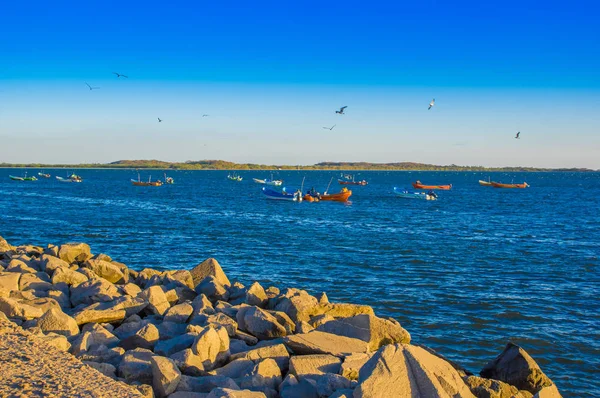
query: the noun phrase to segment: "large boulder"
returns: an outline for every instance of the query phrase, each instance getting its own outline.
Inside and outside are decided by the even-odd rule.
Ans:
[[[287,332],[285,327],[279,323],[277,318],[266,311],[254,306],[250,307],[243,307],[237,312],[236,319],[239,327],[261,340],[286,336]]]
[[[102,278],[94,280],[89,280],[71,287],[70,292],[70,298],[71,302],[74,307],[80,304],[92,304],[98,302],[106,302],[111,301],[120,296],[117,288],[111,283]]]
[[[299,321],[308,321],[318,310],[319,304],[317,299],[306,292],[307,291],[290,288],[284,291],[283,295],[273,299],[275,302],[273,309],[277,311],[281,311],[287,314],[295,323]]]
[[[198,376],[205,375],[205,371],[204,367],[203,362],[199,356],[195,355],[192,349],[188,348],[181,351],[175,353],[170,356],[170,359],[172,359],[183,374],[191,376]]]
[[[19,291],[19,282],[21,277],[21,273],[7,272],[0,272],[0,288],[3,288],[9,291]]]
[[[118,266],[110,262],[97,259],[90,259],[83,264],[83,266],[93,271],[97,275],[107,280],[112,283],[123,283],[125,279],[125,276]]]
[[[398,343],[410,344],[410,334],[397,322],[376,317],[377,316],[366,314],[361,314],[352,317],[333,320],[318,326],[317,330],[348,337],[356,338],[368,342],[370,350],[375,351],[383,345]]]
[[[204,279],[208,276],[214,276],[220,284],[226,286],[230,286],[231,283],[223,271],[217,260],[213,258],[209,258],[193,268],[190,272],[193,280],[193,285],[196,286]]]
[[[268,358],[261,361],[255,365],[249,374],[238,381],[238,385],[242,388],[257,389],[262,390],[267,389],[276,390],[279,385],[282,381],[282,377],[281,370],[275,360]]]
[[[386,398],[393,392],[394,396],[420,398],[436,397],[475,398],[457,371],[448,363],[419,347],[401,344],[383,346],[362,368],[359,375],[358,384],[354,393],[354,398],[368,397],[373,398],[377,397]]]
[[[6,268],[6,272],[27,273],[36,273],[38,270],[29,266],[27,263],[18,259],[12,259]]]
[[[159,355],[165,356],[169,356],[177,352],[191,347],[194,343],[198,334],[196,333],[187,333],[180,336],[170,339],[166,340],[162,340],[157,343],[154,348],[154,352]]]
[[[41,317],[37,320],[37,326],[45,333],[50,333],[50,332],[69,337],[79,334],[79,328],[77,322],[72,317],[57,309],[50,309]]]
[[[143,326],[133,334],[124,339],[120,341],[119,345],[127,350],[138,348],[153,349],[155,345],[158,341],[160,336],[158,328],[154,324],[148,323]]]
[[[120,323],[126,318],[126,311],[122,309],[117,309],[111,308],[105,309],[100,306],[96,306],[92,305],[81,310],[72,315],[78,326],[88,323]]]
[[[44,292],[54,289],[54,285],[50,283],[50,279],[45,272],[38,272],[34,273],[26,273],[22,274],[19,283],[19,289],[23,291],[26,290],[35,290],[37,295],[40,296]]]
[[[84,243],[68,243],[60,246],[58,253],[58,257],[62,260],[68,263],[79,262],[83,262],[93,257],[92,256],[90,246]]]
[[[238,390],[227,388],[220,388],[220,387],[212,390],[205,398],[266,398],[265,393],[258,391],[246,390]]]
[[[80,272],[77,272],[65,267],[59,267],[53,271],[51,280],[54,285],[61,283],[71,286],[75,286],[85,282],[89,280],[87,276]]]
[[[162,315],[171,307],[164,292],[160,286],[151,286],[140,293],[138,297],[143,299],[149,303],[147,309],[153,314],[158,315]]]
[[[174,271],[168,271],[164,273],[163,278],[165,284],[173,283],[175,285],[185,286],[186,287],[193,290],[196,284],[194,282],[193,277],[190,271],[184,270],[176,270]]]
[[[207,298],[213,302],[220,301],[227,301],[229,297],[229,293],[226,287],[215,277],[210,275],[205,278],[196,286],[195,290],[197,294],[204,294]]]
[[[332,373],[327,373],[317,378],[317,392],[320,397],[328,397],[332,396],[335,391],[340,390],[350,389],[352,385],[351,381],[340,375]]]
[[[129,383],[136,381],[145,384],[151,385],[153,381],[153,374],[151,362],[151,358],[155,355],[149,350],[139,348],[134,350],[128,351],[124,355],[118,367],[118,375],[124,379]]]
[[[168,309],[164,315],[164,321],[172,322],[177,323],[185,323],[188,321],[194,310],[191,304],[187,303],[181,303],[183,304],[178,304]]]
[[[43,314],[43,311],[39,308],[26,304],[20,302],[16,300],[9,298],[0,298],[0,312],[5,314],[9,318],[14,318],[19,319],[25,321],[27,320],[40,318]]]
[[[12,251],[16,248],[15,247],[10,245],[5,239],[0,236],[0,253],[2,253]]]
[[[188,391],[204,393],[208,393],[217,388],[228,388],[236,390],[239,390],[239,386],[230,378],[222,376],[210,376],[194,377],[182,375],[176,391]]]
[[[520,390],[525,390],[535,394],[539,392],[542,388],[551,386],[553,383],[543,372],[531,356],[522,348],[512,343],[508,343],[503,352],[496,358],[485,366],[480,373],[482,377],[491,379],[500,380],[516,387]]]
[[[196,338],[191,348],[193,353],[198,356],[205,369],[210,370],[214,368],[220,353],[225,352],[229,349],[229,340],[227,334],[221,334],[211,326],[207,326],[201,331]],[[222,341],[224,336],[228,340]]]
[[[487,379],[475,376],[470,376],[464,379],[473,394],[478,398],[524,398],[516,387],[500,381],[491,379]]]
[[[322,354],[317,354],[313,355],[298,355],[290,357],[289,369],[290,373],[300,380],[308,377],[309,378],[317,379],[321,375],[328,373],[334,373],[336,374],[340,372],[341,364],[341,359],[332,355]]]
[[[368,352],[369,348],[367,343],[361,340],[319,331],[315,330],[305,334],[298,334],[285,337],[284,340],[285,345],[291,349],[296,354],[304,355],[309,354],[330,354],[336,356],[341,356],[357,352]]]
[[[40,258],[40,269],[45,272],[50,276],[52,276],[56,269],[61,268],[69,268],[69,263],[55,256],[47,254],[43,254]]]
[[[355,353],[345,356],[344,356],[342,365],[339,373],[343,376],[350,380],[357,380],[360,370],[373,355],[373,353]]]
[[[255,361],[268,358],[271,358],[275,360],[282,371],[283,372],[288,369],[289,365],[290,356],[286,348],[283,344],[277,344],[277,345],[262,347],[234,354],[230,358],[231,360],[242,359]]]
[[[181,377],[181,373],[174,362],[171,359],[159,356],[153,356],[151,359],[151,363],[153,378],[153,386],[159,397],[166,397],[175,391],[179,382]]]

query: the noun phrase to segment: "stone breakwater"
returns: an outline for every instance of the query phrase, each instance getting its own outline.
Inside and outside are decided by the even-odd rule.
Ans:
[[[497,398],[560,397],[557,388],[525,350],[511,343],[476,376],[427,347],[411,344],[410,334],[395,320],[377,317],[370,306],[329,302],[325,292],[314,296],[303,290],[265,287],[255,282],[247,286],[229,280],[217,260],[208,259],[190,270],[160,271],[148,268],[137,272],[103,254],[93,255],[87,243],[71,243],[58,246],[12,246],[0,236],[0,369],[10,369],[23,383],[0,378],[0,396],[43,395],[40,391],[51,391],[54,396],[132,396],[188,398],[203,397],[269,398],[322,397],[476,397]],[[70,382],[64,381],[55,388],[48,377],[35,377],[31,361],[18,354],[6,355],[8,348],[3,343],[25,335],[22,351],[45,345],[47,350],[37,350],[40,368],[54,354],[57,370],[63,362],[74,361],[76,371],[85,371],[85,378],[107,379],[107,383],[95,382],[87,389],[69,390]],[[23,391],[23,385],[30,389],[30,395]],[[122,393],[114,393],[120,387],[124,389]]]

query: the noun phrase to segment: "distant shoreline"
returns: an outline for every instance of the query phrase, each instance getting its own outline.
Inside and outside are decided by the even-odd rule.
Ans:
[[[166,162],[155,160],[123,160],[105,164],[78,164],[74,165],[64,164],[26,164],[0,163],[0,168],[5,169],[117,169],[170,170],[206,170],[213,171],[217,170],[254,171],[289,171],[293,170],[304,171],[339,171],[343,172],[372,171],[434,171],[457,172],[595,172],[600,171],[586,168],[549,168],[527,167],[487,167],[479,166],[437,165],[409,162],[385,163],[351,162],[323,162],[312,165],[267,165],[247,163],[241,164],[219,160],[210,160],[179,162]]]

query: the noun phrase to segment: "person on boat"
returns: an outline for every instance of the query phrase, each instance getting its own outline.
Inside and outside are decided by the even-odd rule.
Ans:
[[[341,191],[342,192],[348,192],[348,188],[344,187],[343,187]]]

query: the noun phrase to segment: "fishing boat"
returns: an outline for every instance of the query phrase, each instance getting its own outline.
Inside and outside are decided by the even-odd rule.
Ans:
[[[37,179],[35,176],[27,177],[27,173],[24,173],[26,174],[22,177],[20,177],[9,175],[9,177],[11,180],[20,181],[37,181]]]
[[[139,173],[138,174],[138,180],[131,179],[131,181],[132,185],[137,186],[162,186],[163,183],[159,180],[155,181],[151,181],[151,175],[146,183],[146,181],[141,181]]]
[[[344,187],[339,193],[331,194],[325,194],[321,195],[321,199],[319,200],[325,201],[329,201],[344,202],[348,201],[349,197],[352,195],[352,191]]]
[[[297,191],[298,192],[290,193],[286,192],[285,188],[280,192],[264,187],[262,189],[263,194],[265,195],[267,199],[278,200],[289,201],[302,202],[302,196],[301,192]]]
[[[38,176],[39,176],[43,178],[50,178],[51,176],[52,175],[48,174],[42,172],[38,172]]]
[[[506,184],[493,182],[491,183],[494,188],[510,188],[523,189],[529,187],[529,185],[525,182],[521,184]]]
[[[420,182],[421,181],[417,181],[411,184],[415,189],[428,190],[450,190],[452,187],[452,185],[425,185]]]
[[[284,183],[283,182],[282,180],[275,180],[273,179],[273,175],[271,172],[271,179],[259,179],[253,178],[253,180],[255,183],[272,186],[280,186]]]
[[[479,180],[479,185],[484,186],[493,186],[493,182],[489,181]]]
[[[355,181],[355,177],[352,175],[342,174],[343,179],[338,179],[338,183],[341,185],[355,185],[364,186],[368,184],[368,182],[364,179],[360,181]]]
[[[243,178],[235,173],[231,174],[228,174],[227,178],[232,181],[240,182],[244,179]]]
[[[166,173],[164,173],[165,183],[166,184],[174,184],[174,179],[171,177],[167,177]]]
[[[433,192],[410,192],[406,189],[402,190],[398,189],[399,188],[394,187],[394,193],[400,197],[403,198],[409,199],[428,200],[437,200],[437,195]]]
[[[59,182],[66,183],[80,183],[84,180],[79,176],[74,173],[73,173],[65,178],[58,176],[56,176],[56,178]]]

